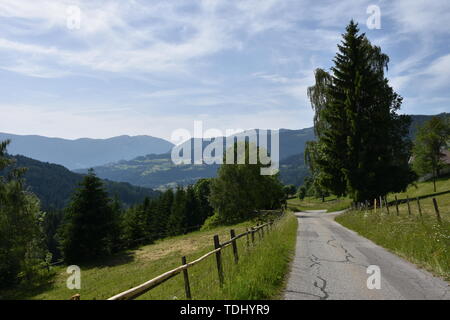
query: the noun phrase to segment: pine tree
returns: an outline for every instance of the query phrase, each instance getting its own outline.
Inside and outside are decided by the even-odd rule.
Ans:
[[[155,213],[155,222],[154,227],[157,233],[156,236],[158,238],[162,238],[167,236],[168,219],[171,214],[173,204],[174,200],[174,193],[172,189],[168,189],[161,195],[157,202]]]
[[[146,221],[146,214],[143,209],[142,205],[139,205],[128,209],[124,215],[122,223],[123,240],[127,248],[134,248],[140,245],[146,244],[148,241],[148,227]]]
[[[195,193],[198,200],[200,218],[199,219],[201,225],[206,219],[214,214],[214,210],[209,202],[209,198],[211,194],[211,183],[212,179],[199,179],[194,186]]]
[[[81,182],[79,187],[72,196],[72,200],[67,209],[65,224],[62,227],[61,237],[62,252],[67,263],[78,263],[87,261],[103,255],[109,254],[113,251],[114,245],[115,234],[118,222],[110,200],[102,182],[91,169]]]
[[[187,203],[186,192],[181,186],[178,186],[175,193],[170,215],[167,221],[167,235],[172,236],[182,234],[187,231],[187,213],[186,207]]]
[[[25,169],[11,169],[13,162],[6,154],[6,148],[10,141],[4,141],[0,143],[0,171],[8,170],[6,177],[0,176],[0,287],[2,288],[22,282],[28,284],[36,284],[42,277],[42,268],[51,258],[45,247],[45,237],[42,226],[43,214],[40,210],[40,204],[38,198],[24,189],[24,182],[22,178]]]
[[[186,190],[186,195],[185,193],[186,199],[185,207],[186,215],[186,226],[188,231],[190,232],[200,228],[200,227],[203,222],[202,213],[200,209],[200,205],[193,186],[189,185]]]
[[[382,52],[380,48],[371,44],[364,34],[359,34],[358,25],[351,21],[347,27],[342,42],[338,47],[338,52],[333,60],[334,64],[330,73],[320,69],[316,71],[316,84],[308,90],[312,105],[315,110],[315,128],[318,139],[317,143],[308,152],[314,153],[315,176],[319,181],[319,185],[323,186],[336,195],[341,196],[347,194],[356,201],[363,201],[404,189],[413,179],[414,175],[408,165],[411,143],[407,137],[410,120],[408,116],[401,116],[396,113],[400,108],[403,99],[390,86],[384,74],[390,58]]]

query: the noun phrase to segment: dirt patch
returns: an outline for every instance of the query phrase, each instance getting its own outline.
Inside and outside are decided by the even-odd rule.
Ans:
[[[173,239],[162,240],[161,242],[143,247],[135,251],[135,261],[154,261],[178,252],[181,255],[189,256],[191,254],[208,248],[213,249],[213,241],[212,239],[214,234],[219,234],[221,241],[225,241],[229,239],[229,230],[225,229],[220,231],[210,232]]]
[[[203,249],[211,244],[211,236],[207,235],[202,235],[202,236],[186,238],[182,239],[175,239],[167,240],[151,245],[143,247],[135,251],[135,256],[136,260],[140,260],[151,261],[157,260],[178,252],[183,255],[188,255],[192,253]]]

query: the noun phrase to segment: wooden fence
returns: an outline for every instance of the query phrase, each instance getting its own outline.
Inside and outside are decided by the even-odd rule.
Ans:
[[[440,225],[442,223],[442,219],[436,198],[434,196],[450,193],[450,191],[446,191],[442,192],[429,195],[421,196],[414,198],[409,198],[407,194],[406,199],[399,199],[395,195],[395,200],[388,202],[385,196],[383,197],[375,198],[371,204],[369,201],[362,203],[352,203],[352,209],[357,210],[366,210],[373,209],[376,214],[378,208],[381,212],[384,207],[388,216],[390,213],[390,207],[395,206],[395,211],[397,216],[400,215],[399,208],[399,204],[405,204],[406,202],[407,208],[408,216],[412,216],[411,205],[410,206],[411,201],[416,202],[417,208],[418,208],[419,216],[422,217],[422,209],[420,200],[426,198],[433,197],[432,199],[434,211],[437,220]]]
[[[129,300],[134,299],[155,288],[163,283],[179,274],[183,274],[184,284],[184,288],[186,299],[192,299],[188,269],[193,266],[198,264],[214,254],[216,258],[217,274],[221,287],[224,282],[224,273],[222,263],[222,250],[228,247],[232,247],[233,251],[234,261],[237,265],[239,261],[239,255],[237,243],[237,240],[243,237],[246,237],[246,243],[247,247],[255,243],[255,234],[257,234],[260,239],[264,238],[264,232],[269,233],[273,228],[274,220],[270,220],[269,222],[246,229],[246,232],[236,235],[234,229],[230,230],[230,240],[221,243],[218,235],[214,235],[213,239],[214,249],[195,260],[187,263],[186,257],[182,256],[180,266],[164,273],[148,281],[128,290],[109,298],[108,300]]]

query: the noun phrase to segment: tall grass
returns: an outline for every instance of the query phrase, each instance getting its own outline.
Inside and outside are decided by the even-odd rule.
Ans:
[[[414,202],[410,203],[411,215],[409,215],[406,203],[401,205],[399,209],[401,215],[397,216],[395,206],[390,207],[390,215],[385,209],[376,213],[372,210],[368,211],[351,211],[336,217],[336,221],[365,237],[418,265],[427,269],[436,275],[442,277],[448,281],[450,280],[450,213],[447,205],[443,205],[441,210],[442,220],[441,224],[438,223],[430,199],[421,200],[422,212],[422,216],[420,216]],[[447,204],[450,199],[450,195],[445,195],[437,198],[438,203]]]
[[[217,298],[224,299],[273,299],[279,297],[294,251],[297,231],[297,220],[293,214],[289,213],[274,227],[274,230],[265,237],[261,244],[256,247],[249,255],[245,255],[238,265],[231,271],[230,280],[224,286]]]

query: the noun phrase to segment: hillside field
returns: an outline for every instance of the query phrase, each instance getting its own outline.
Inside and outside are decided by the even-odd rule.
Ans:
[[[66,300],[76,293],[80,293],[82,300],[102,300],[138,285],[180,265],[182,255],[186,256],[188,262],[194,260],[213,249],[213,235],[218,234],[222,242],[230,238],[230,229],[234,229],[237,234],[245,232],[246,228],[255,225],[257,221],[249,221],[232,226],[222,227],[207,231],[200,231],[167,239],[113,256],[95,264],[81,266],[81,290],[69,290],[66,286],[67,277],[66,266],[54,267],[54,276],[47,286],[32,290],[28,288],[0,293],[1,299]],[[255,245],[247,249],[246,237],[238,239],[239,264],[235,265],[231,246],[225,248],[222,253],[225,278],[225,284],[221,290],[219,286],[215,257],[212,256],[189,269],[189,275],[193,299],[269,299],[276,298],[281,289],[295,245],[297,221],[293,215],[285,214],[274,226],[273,230],[260,240],[256,234]],[[138,298],[139,299],[185,299],[183,276],[180,274]]]

